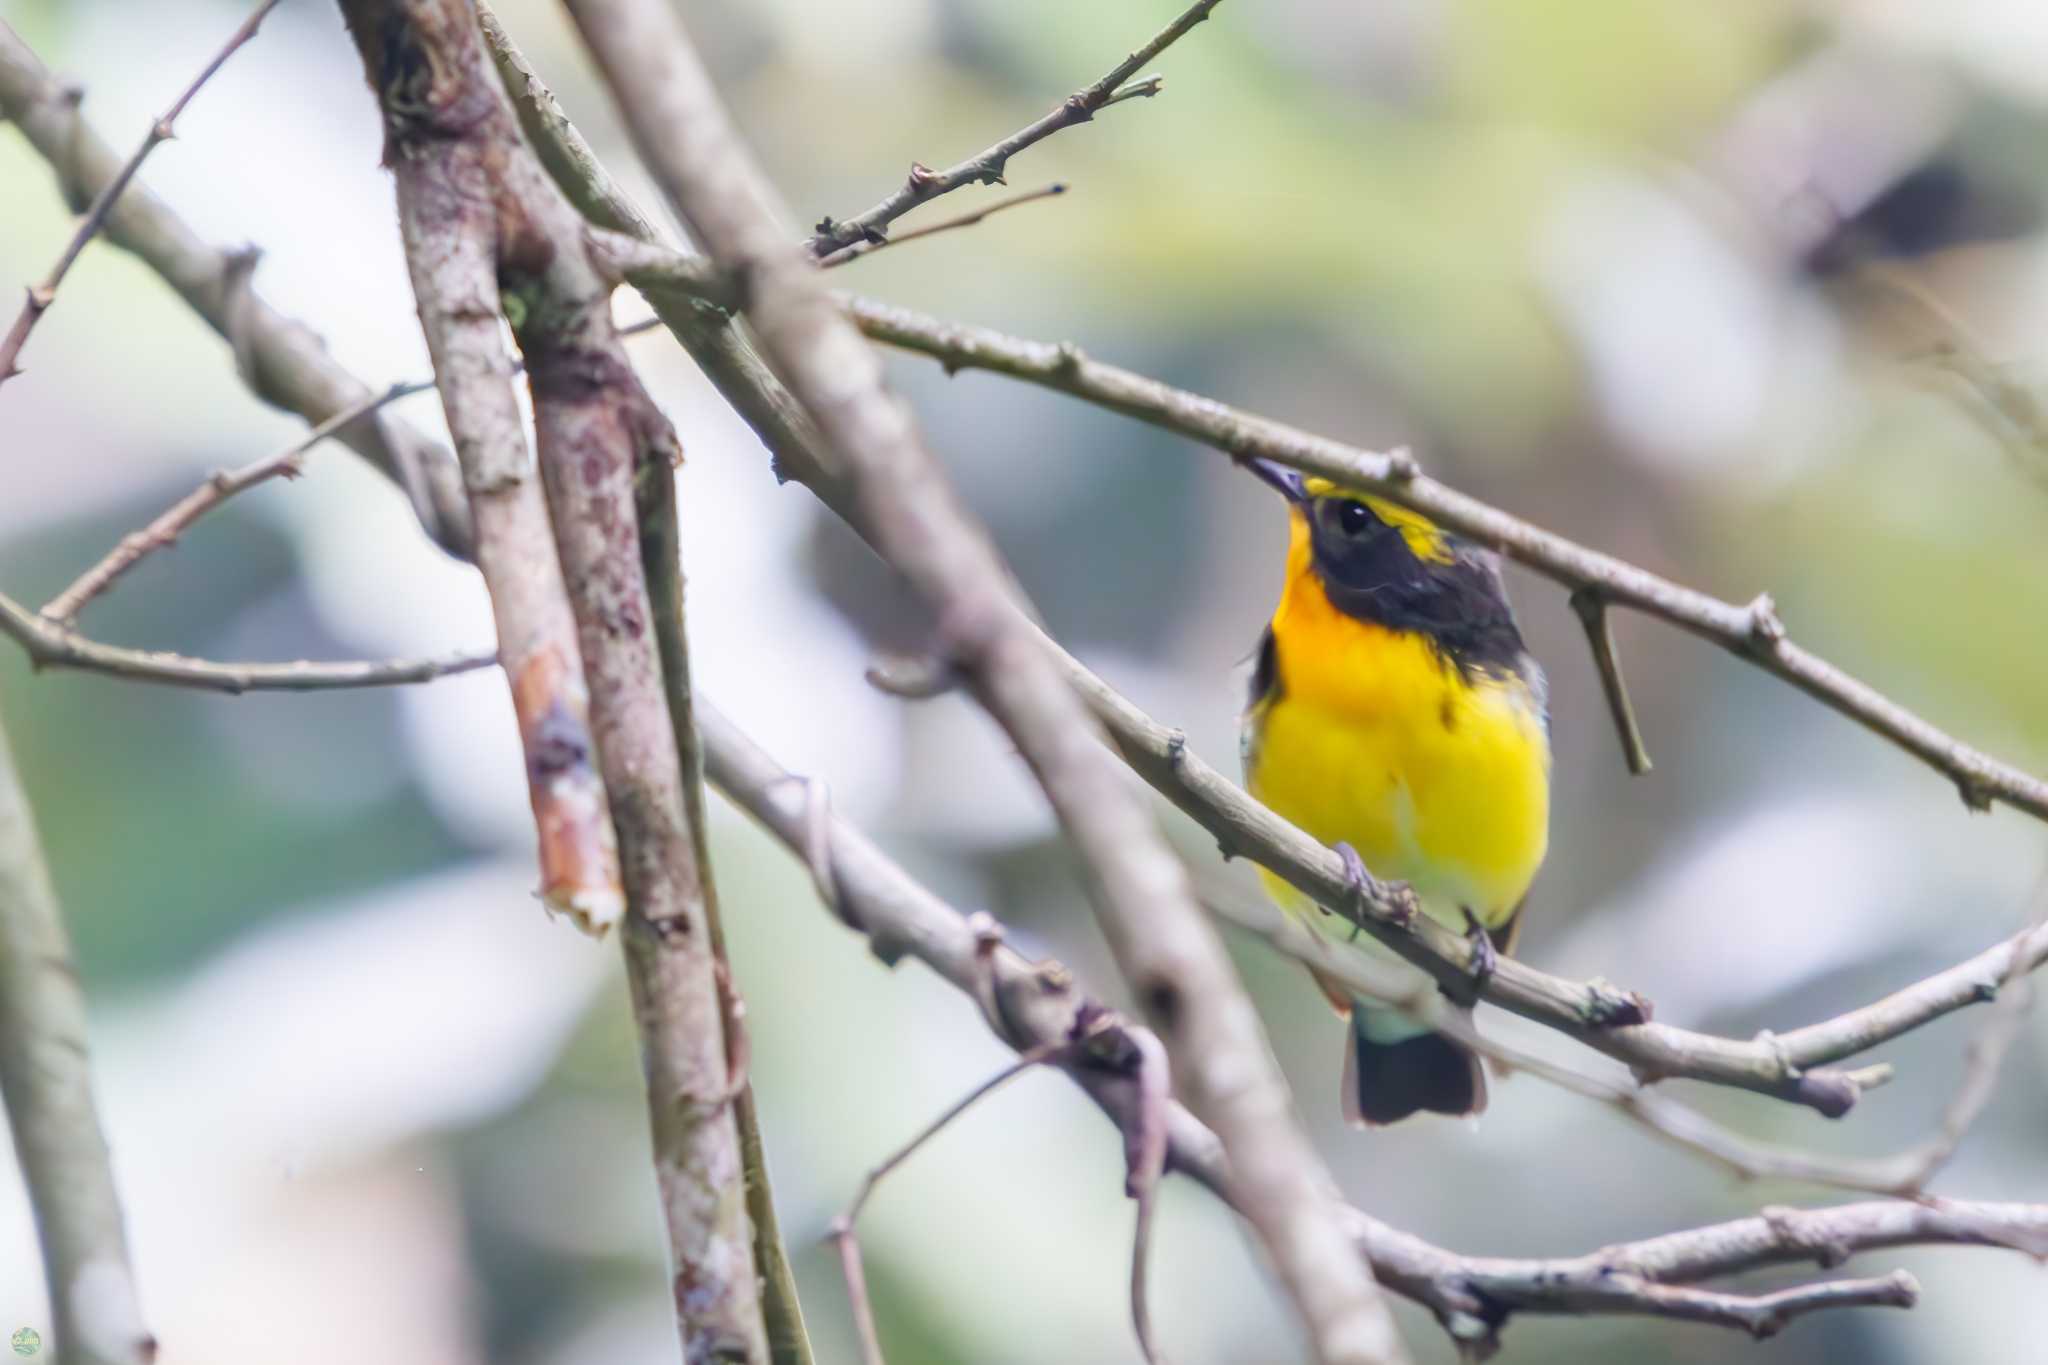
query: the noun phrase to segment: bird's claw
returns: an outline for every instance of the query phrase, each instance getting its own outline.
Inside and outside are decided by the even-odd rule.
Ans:
[[[1347,842],[1339,841],[1333,847],[1343,861],[1346,881],[1353,893],[1352,929],[1348,941],[1355,942],[1362,931],[1364,902],[1370,897],[1375,887],[1375,882],[1355,848]]]
[[[1468,906],[1462,908],[1466,924],[1466,937],[1470,948],[1469,971],[1471,979],[1472,1003],[1476,1004],[1485,985],[1494,975],[1498,967],[1498,953],[1486,928]]]

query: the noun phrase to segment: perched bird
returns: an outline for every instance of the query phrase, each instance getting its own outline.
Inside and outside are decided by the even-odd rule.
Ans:
[[[1247,464],[1290,503],[1290,538],[1282,596],[1259,645],[1240,739],[1247,786],[1262,802],[1344,855],[1354,874],[1408,882],[1425,914],[1471,935],[1477,964],[1512,950],[1524,898],[1547,850],[1550,765],[1545,679],[1521,640],[1495,556],[1401,507],[1256,458]],[[1341,985],[1317,974],[1318,983],[1351,1025],[1341,1100],[1351,1122],[1382,1126],[1422,1110],[1458,1116],[1482,1112],[1488,1095],[1479,1059],[1456,1041],[1352,998]],[[1267,890],[1281,906],[1330,932],[1357,938],[1356,930],[1268,872]],[[1392,953],[1366,937],[1358,944],[1392,959]]]

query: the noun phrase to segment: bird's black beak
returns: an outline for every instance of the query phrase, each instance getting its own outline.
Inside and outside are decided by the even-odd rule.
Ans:
[[[1243,461],[1246,468],[1274,488],[1291,503],[1302,503],[1306,498],[1303,476],[1300,472],[1292,468],[1264,458],[1252,457]]]

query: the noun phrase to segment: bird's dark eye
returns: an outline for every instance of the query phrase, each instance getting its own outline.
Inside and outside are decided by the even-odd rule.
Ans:
[[[1338,505],[1337,520],[1340,529],[1348,538],[1362,535],[1373,522],[1374,518],[1365,505],[1357,500],[1347,500]]]

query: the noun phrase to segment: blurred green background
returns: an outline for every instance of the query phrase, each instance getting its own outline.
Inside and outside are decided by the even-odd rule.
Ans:
[[[2048,265],[2037,226],[2048,167],[2048,10],[2031,0],[1700,5],[1687,0],[1232,2],[1159,61],[1166,93],[1117,107],[1013,161],[1014,187],[1065,179],[1073,193],[852,267],[834,283],[1087,351],[1349,441],[1412,445],[1431,472],[1549,527],[1735,601],[1769,589],[1796,637],[1955,733],[2037,772],[2048,762],[2048,438],[1984,394],[2043,374]],[[29,670],[0,650],[0,704],[39,814],[93,1008],[98,1082],[165,1363],[674,1360],[635,1054],[614,954],[540,914],[509,707],[495,673],[380,694],[217,699]],[[1942,780],[1781,685],[1666,627],[1622,616],[1617,633],[1657,768],[1628,778],[1564,596],[1515,571],[1526,633],[1552,676],[1559,805],[1522,952],[1545,969],[1641,988],[1669,1021],[1740,1034],[1810,1022],[1976,951],[2020,925],[2045,862],[2040,828],[2008,812],[1969,816]],[[1114,976],[1044,812],[998,735],[959,698],[908,707],[864,687],[863,663],[925,630],[878,564],[798,488],[778,489],[758,446],[664,338],[633,342],[690,451],[682,482],[695,661],[705,692],[936,887],[1115,996]],[[1212,453],[1031,389],[896,357],[891,371],[1060,637],[1212,760],[1227,763],[1250,646],[1277,591],[1284,520],[1270,497]],[[684,11],[801,224],[866,208],[917,160],[945,166],[1041,113],[1165,23],[1173,3],[694,1]],[[715,849],[778,1194],[822,1361],[853,1358],[837,1264],[818,1241],[866,1169],[1004,1059],[963,1001],[913,964],[889,972],[820,909],[799,867],[722,804]],[[894,1362],[1134,1361],[1122,1289],[1130,1219],[1116,1137],[1070,1086],[1038,1075],[986,1102],[885,1185],[862,1226],[884,1339]],[[0,398],[0,588],[37,603],[205,472],[278,449],[299,427],[244,393],[227,350],[136,262],[91,247]],[[144,178],[211,240],[264,247],[257,286],[374,384],[425,374],[370,100],[331,4],[292,0],[200,96]],[[1565,1254],[1827,1193],[1734,1181],[1594,1106],[1517,1076],[1480,1125],[1417,1123],[1365,1136],[1337,1121],[1338,1027],[1298,969],[1233,936],[1307,1123],[1355,1201],[1404,1228],[1471,1253]],[[400,498],[337,446],[299,482],[254,492],[146,565],[85,619],[100,638],[222,657],[370,657],[477,647],[490,638],[481,586],[426,545]],[[2040,1268],[2013,1254],[1936,1250],[1865,1257],[1922,1278],[1919,1308],[1811,1317],[1764,1346],[1704,1327],[1614,1320],[1517,1320],[1504,1357],[1517,1362],[2037,1361],[2048,1318]],[[0,0],[0,15],[86,91],[84,112],[126,147],[239,19],[227,0]],[[1154,1320],[1180,1365],[1302,1359],[1290,1320],[1242,1234],[1210,1199],[1174,1184],[1157,1233]],[[1923,1137],[1956,1082],[1972,1019],[1960,1016],[1882,1050],[1901,1075],[1842,1123],[1694,1086],[1683,1097],[1758,1136],[1827,1151],[1882,1153]],[[2037,1022],[1939,1193],[2040,1200],[2048,1098]],[[0,128],[0,289],[40,276],[68,231],[51,175],[18,135]],[[504,0],[498,11],[583,127],[652,206],[581,50],[550,3]],[[0,1328],[48,1324],[25,1202],[0,1181]],[[1168,821],[1212,895],[1248,900],[1256,885],[1183,821]],[[1490,1032],[1610,1074],[1615,1068],[1492,1013]],[[1401,1306],[1419,1360],[1454,1358],[1430,1319]]]

